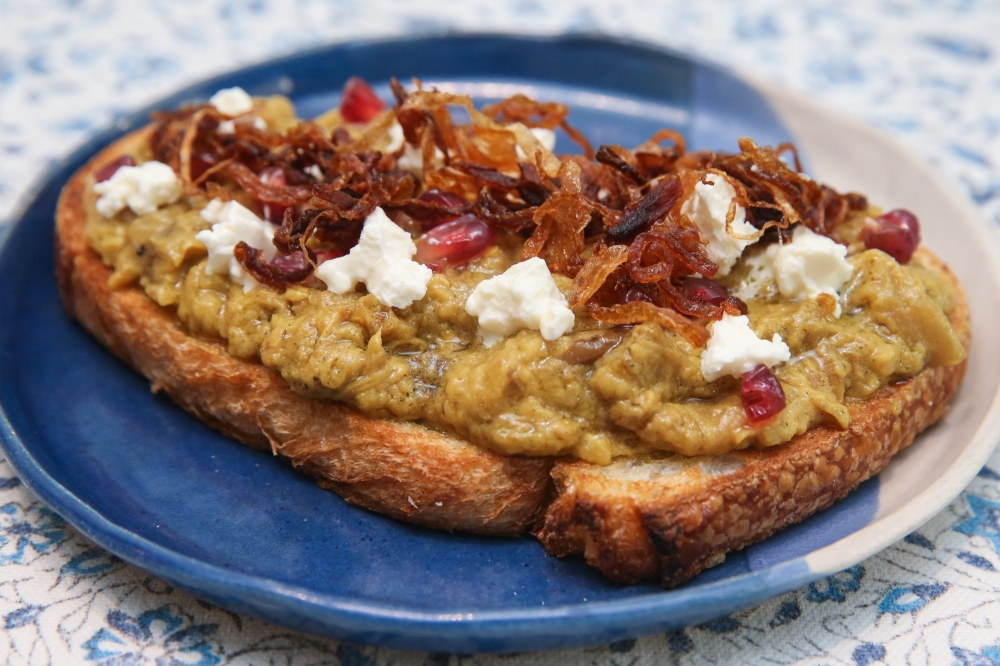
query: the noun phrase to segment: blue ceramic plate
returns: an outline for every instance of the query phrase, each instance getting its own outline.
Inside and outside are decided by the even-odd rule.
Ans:
[[[0,417],[0,436],[6,456],[31,490],[84,534],[123,559],[220,606],[300,630],[359,642],[429,651],[518,651],[602,643],[702,622],[763,601],[856,562],[902,536],[890,530],[872,530],[875,521],[911,506],[905,497],[887,509],[880,501],[880,481],[873,479],[829,511],[737,554],[678,590],[664,591],[653,585],[622,587],[609,584],[579,559],[555,560],[533,538],[497,539],[428,531],[355,508],[269,456],[251,451],[211,431],[164,398],[151,394],[147,382],[107,352],[65,316],[53,278],[52,218],[59,191],[70,175],[105,144],[145,122],[147,110],[121,120],[50,173],[8,232],[0,254]],[[216,89],[237,85],[256,95],[287,93],[306,117],[335,106],[345,78],[357,74],[376,84],[387,97],[388,78],[417,76],[428,83],[472,94],[479,103],[520,91],[571,105],[571,121],[596,143],[636,145],[665,125],[682,130],[692,148],[735,150],[738,136],[773,144],[793,138],[762,94],[731,75],[660,49],[590,37],[534,39],[497,36],[449,36],[339,45],[255,66],[191,87],[155,105],[158,109],[209,97]],[[949,487],[950,501],[978,468],[974,455]],[[944,505],[938,502],[907,518],[923,521]],[[969,417],[975,424],[985,421],[989,406]],[[558,151],[574,149],[565,136],[559,136]],[[847,551],[837,543],[865,535]]]

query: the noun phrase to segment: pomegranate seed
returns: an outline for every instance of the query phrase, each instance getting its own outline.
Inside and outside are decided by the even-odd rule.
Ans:
[[[135,159],[129,155],[125,155],[116,159],[97,170],[94,175],[97,182],[103,182],[110,179],[121,167],[128,166],[132,167],[137,165]]]
[[[482,254],[492,246],[496,239],[496,234],[484,221],[471,214],[467,214],[450,221],[436,226],[421,237],[417,242],[417,251],[414,259],[426,265],[437,273],[447,267],[463,265]]]
[[[779,381],[773,373],[767,366],[760,364],[742,375],[741,397],[748,422],[754,427],[780,413],[786,405],[786,398]]]
[[[707,278],[689,277],[681,278],[679,286],[683,295],[692,300],[698,300],[710,303],[714,305],[721,305],[729,295],[727,289],[723,286]]]
[[[197,180],[206,171],[217,163],[217,161],[215,157],[209,153],[202,153],[197,155],[193,155],[191,159],[191,176],[192,180]]]
[[[323,250],[315,250],[317,266],[325,261],[343,256],[344,256],[348,253],[340,249],[325,249]]]
[[[362,123],[370,121],[384,109],[385,103],[376,94],[369,84],[359,77],[352,77],[347,80],[343,89],[340,111],[344,120],[351,123]]]
[[[908,263],[920,241],[920,234],[919,223],[915,215],[903,209],[894,209],[877,218],[869,218],[866,222],[862,233],[862,237],[866,247],[870,249],[878,249],[885,252],[902,264]]]
[[[261,182],[267,185],[278,186],[285,186],[287,182],[285,171],[281,167],[273,166],[262,170],[259,175]]]
[[[300,251],[295,251],[288,255],[277,255],[270,263],[276,267],[288,272],[292,272],[304,269],[307,263],[304,253]]]
[[[471,205],[461,196],[434,188],[422,193],[417,200],[430,205],[426,208],[416,207],[409,210],[410,217],[417,222],[423,231],[431,229],[441,224],[452,221],[473,210]],[[400,222],[394,218],[394,221]]]
[[[283,187],[288,184],[288,180],[285,176],[285,170],[280,167],[268,167],[260,172],[260,181],[266,185],[271,185],[275,187]],[[289,207],[271,203],[264,203],[264,219],[273,224],[280,224],[285,216],[285,209]]]
[[[435,188],[426,191],[420,195],[419,200],[429,203],[452,209],[460,209],[466,206],[468,202],[462,197],[458,195]]]
[[[281,167],[272,166],[261,171],[259,175],[261,182],[266,185],[282,187],[287,186],[287,180],[285,172]],[[281,224],[287,206],[283,206],[270,203],[263,203],[263,218],[274,224]]]

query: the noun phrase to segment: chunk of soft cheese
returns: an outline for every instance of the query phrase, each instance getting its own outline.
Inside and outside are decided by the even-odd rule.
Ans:
[[[404,149],[404,153],[397,159],[397,168],[401,170],[409,171],[420,177],[423,175],[423,157],[422,148],[405,142]],[[435,167],[439,167],[444,162],[444,153],[435,145],[432,163]]]
[[[709,383],[727,375],[738,378],[761,363],[770,367],[790,360],[790,351],[779,334],[775,333],[771,341],[760,339],[749,326],[749,318],[743,315],[735,316],[724,314],[721,320],[711,325],[711,336],[701,356],[702,374]]]
[[[404,151],[397,161],[397,169],[409,171],[419,176],[423,174],[423,155],[421,146],[415,146],[406,142],[403,127],[397,122],[389,127],[388,131],[390,142],[384,151],[388,153],[394,153],[404,147]],[[440,166],[444,159],[444,153],[436,146],[432,160],[436,166]]]
[[[769,292],[774,288],[775,276],[765,251],[760,251],[744,257],[744,264],[746,268],[746,273],[743,280],[732,290],[731,294],[744,301],[759,297]]]
[[[412,260],[416,247],[409,234],[389,219],[381,208],[376,208],[366,219],[358,242],[348,255],[323,262],[316,269],[316,276],[324,282],[331,291],[341,294],[352,291],[359,281],[365,283],[367,288],[383,305],[400,308],[405,307],[424,296],[432,274],[431,269]]]
[[[732,185],[724,178],[716,174],[710,173],[705,176],[704,181],[696,184],[694,192],[682,206],[681,212],[689,217],[697,226],[703,238],[707,241],[706,252],[709,259],[718,266],[717,278],[727,275],[746,247],[756,242],[756,239],[750,240],[734,237],[727,232],[726,223],[728,212],[736,192]],[[740,236],[750,236],[758,232],[746,219],[745,209],[737,204],[730,230]]]
[[[390,138],[390,142],[385,151],[387,153],[394,153],[404,146],[405,139],[404,130],[398,122],[394,122],[389,128],[388,133]]]
[[[247,113],[253,109],[253,100],[249,94],[239,87],[218,90],[208,101],[222,114],[230,117],[234,117]]]
[[[853,266],[846,260],[847,248],[824,236],[815,233],[804,225],[799,225],[792,234],[792,242],[784,245],[775,244],[767,249],[766,256],[775,276],[776,283],[781,294],[793,300],[807,300],[825,293],[838,299],[834,315],[839,318],[841,310],[837,291],[853,276]]]
[[[154,212],[161,205],[173,203],[182,195],[182,182],[168,165],[155,161],[150,161],[137,166],[121,166],[110,179],[94,184],[94,192],[100,196],[96,203],[96,209],[105,217],[113,217],[127,206],[138,215]]]
[[[553,130],[542,128],[531,128],[530,131],[543,147],[550,152],[554,151],[556,143],[556,134]],[[520,146],[516,145],[516,152],[518,161],[527,161],[528,157]]]
[[[465,308],[468,313],[478,318],[480,334],[486,346],[492,346],[507,336],[526,328],[540,331],[545,340],[555,340],[571,330],[575,320],[573,312],[569,309],[565,298],[558,288],[544,260],[537,256],[526,261],[515,264],[502,274],[479,283],[467,300]]]
[[[243,269],[234,255],[234,249],[241,241],[254,248],[262,251],[265,261],[271,261],[278,253],[272,241],[276,226],[261,219],[248,209],[235,201],[225,202],[214,198],[201,212],[201,217],[212,225],[211,230],[204,230],[197,233],[196,238],[204,244],[208,251],[207,274],[228,274],[233,281],[243,286],[244,292],[248,292],[258,285],[257,281]]]

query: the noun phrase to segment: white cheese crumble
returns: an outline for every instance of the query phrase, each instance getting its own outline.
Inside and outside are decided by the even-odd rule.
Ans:
[[[220,121],[217,130],[220,134],[231,134],[235,133],[235,121],[231,120]]]
[[[230,117],[234,117],[247,113],[253,109],[253,100],[249,94],[239,87],[218,90],[208,101],[222,114]]]
[[[402,147],[405,141],[405,135],[402,127],[397,121],[389,127],[388,133],[390,138],[390,142],[385,151],[387,153],[394,153]]]
[[[408,233],[391,221],[381,208],[376,208],[365,220],[358,243],[348,255],[323,262],[316,268],[316,276],[325,283],[331,291],[341,294],[353,291],[358,282],[364,282],[367,288],[383,305],[400,308],[405,307],[424,296],[432,274],[431,269],[411,260],[417,249]]]
[[[180,180],[169,166],[157,161],[150,161],[137,166],[121,166],[110,179],[94,184],[94,192],[100,195],[95,207],[102,216],[110,218],[116,215],[127,206],[138,215],[154,212],[161,205],[173,203],[182,195],[182,184]]]
[[[409,171],[422,178],[423,170],[423,155],[421,146],[416,146],[406,143],[403,155],[398,158],[397,163],[397,168],[403,170]],[[432,163],[436,168],[443,164],[444,158],[444,154],[439,148],[435,146]]]
[[[208,251],[207,274],[228,274],[233,281],[243,286],[244,292],[248,292],[259,284],[252,276],[243,269],[234,255],[234,249],[241,241],[254,248],[262,251],[266,261],[271,261],[278,254],[272,240],[277,227],[259,218],[251,211],[235,201],[225,202],[219,199],[213,199],[201,212],[201,217],[212,225],[211,229],[198,232],[195,237],[205,245]]]
[[[264,119],[259,116],[254,116],[252,123],[254,128],[260,131],[264,131],[268,129],[267,123]]]
[[[838,298],[837,291],[853,276],[853,266],[846,260],[847,248],[824,236],[815,233],[803,225],[799,225],[792,234],[792,242],[784,245],[773,245],[767,249],[766,255],[774,273],[779,293],[794,300],[807,300],[824,293]],[[839,317],[841,313],[841,306],[838,299],[834,316]]]
[[[305,173],[313,177],[317,180],[322,180],[324,176],[322,169],[318,165],[314,164],[302,169]]]
[[[713,323],[710,330],[711,336],[701,356],[701,369],[706,381],[712,382],[726,375],[738,378],[758,365],[763,364],[769,368],[790,359],[790,351],[779,334],[775,333],[771,341],[760,339],[749,326],[749,318],[743,315],[735,316],[724,314],[721,320]]]
[[[536,127],[529,130],[543,147],[550,152],[554,151],[556,143],[556,134],[554,130]],[[517,160],[521,161],[527,161],[528,157],[521,147],[517,144],[516,149]]]
[[[502,274],[479,283],[467,300],[465,308],[469,314],[478,318],[480,334],[486,347],[492,346],[507,336],[525,328],[539,330],[545,340],[555,340],[571,330],[575,321],[574,313],[568,308],[566,299],[557,286],[544,260],[537,256],[526,261],[515,264]]]
[[[724,178],[712,173],[705,175],[704,181],[696,184],[694,192],[682,206],[681,212],[694,222],[702,236],[707,242],[706,253],[709,259],[718,266],[717,278],[727,275],[746,247],[756,242],[756,240],[746,240],[732,236],[727,230],[726,223],[728,212],[736,192],[732,185]],[[730,231],[740,236],[751,236],[757,232],[756,228],[746,220],[746,212],[742,206],[737,205]]]
[[[745,301],[755,298],[771,296],[776,289],[775,276],[765,250],[753,253],[752,251],[744,255],[744,264],[747,269],[744,279],[731,291],[732,295]]]

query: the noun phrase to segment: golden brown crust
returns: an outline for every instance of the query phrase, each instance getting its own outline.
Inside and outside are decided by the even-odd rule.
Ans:
[[[86,243],[84,193],[94,170],[146,139],[139,131],[110,146],[73,177],[64,190],[57,211],[57,277],[67,310],[104,344],[203,422],[253,448],[273,451],[353,503],[407,521],[436,528],[505,535],[520,533],[538,517],[537,536],[552,555],[579,553],[611,579],[625,583],[660,579],[665,586],[677,585],[724,559],[725,553],[746,546],[829,505],[883,468],[894,453],[912,443],[914,436],[943,416],[963,377],[966,365],[929,369],[851,406],[852,426],[846,431],[821,426],[782,446],[713,459],[736,470],[709,476],[696,463],[664,474],[662,463],[619,463],[605,468],[581,462],[503,456],[419,425],[371,418],[339,404],[306,399],[293,392],[276,372],[229,355],[221,342],[187,336],[173,313],[158,306],[138,288],[112,290],[106,285],[110,272]],[[967,348],[970,334],[967,304],[959,288],[960,303],[950,317]],[[923,250],[922,259],[959,286],[947,268]]]
[[[658,579],[669,588],[722,561],[726,552],[737,550],[762,539],[831,505],[865,480],[881,471],[895,453],[911,444],[917,434],[944,416],[964,376],[966,362],[955,366],[930,368],[907,380],[885,387],[867,400],[850,404],[852,423],[846,431],[831,427],[818,427],[784,445],[726,456],[735,472],[710,476],[696,465],[669,476],[656,477],[654,464],[647,463],[652,478],[640,479],[641,463],[624,472],[615,466],[602,468],[577,462],[558,462],[552,472],[558,494],[536,534],[550,553],[559,556],[582,552],[589,563],[617,582],[628,583]],[[967,350],[971,341],[967,301],[953,274],[926,250],[920,250],[923,262],[945,276],[956,288],[960,301],[949,317]]]
[[[62,193],[57,210],[57,275],[65,307],[102,343],[152,381],[154,390],[163,390],[182,407],[216,429],[255,449],[270,449],[352,502],[385,514],[430,527],[502,535],[520,534],[532,523],[550,486],[550,459],[506,457],[418,425],[370,418],[340,404],[310,400],[293,392],[278,372],[230,356],[221,342],[187,336],[173,313],[155,304],[140,288],[110,289],[107,284],[111,272],[85,242],[84,190],[92,181],[90,174],[146,135],[130,135],[101,153],[71,179]]]

